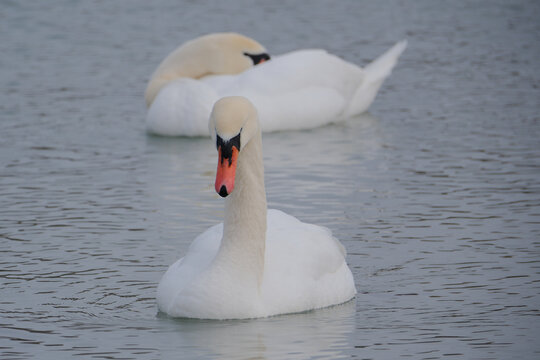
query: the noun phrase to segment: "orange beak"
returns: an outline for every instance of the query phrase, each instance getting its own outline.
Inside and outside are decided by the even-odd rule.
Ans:
[[[215,183],[215,190],[220,196],[225,197],[231,193],[234,189],[236,166],[237,168],[238,149],[233,145],[230,158],[222,158],[222,152],[221,147],[218,148],[218,152],[219,158],[217,168],[217,173]]]

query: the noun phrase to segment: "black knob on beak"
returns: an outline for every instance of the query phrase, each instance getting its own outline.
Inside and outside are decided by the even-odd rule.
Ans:
[[[228,196],[228,193],[226,188],[225,185],[222,185],[220,189],[219,194],[221,197],[225,197]]]

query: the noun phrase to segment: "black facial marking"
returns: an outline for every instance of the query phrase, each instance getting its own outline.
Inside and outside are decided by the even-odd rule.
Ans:
[[[267,53],[255,54],[244,53],[244,55],[250,57],[253,62],[254,65],[256,65],[262,62],[262,61],[266,61],[270,60],[271,57]]]
[[[224,159],[229,159],[229,166],[231,165],[232,161],[232,146],[236,147],[239,152],[240,148],[240,132],[239,134],[227,141],[225,141],[218,135],[217,134],[216,141],[216,146],[218,149],[221,148],[221,161],[222,163]]]
[[[228,196],[228,193],[226,188],[225,185],[222,185],[220,189],[219,194],[221,197],[225,197]]]

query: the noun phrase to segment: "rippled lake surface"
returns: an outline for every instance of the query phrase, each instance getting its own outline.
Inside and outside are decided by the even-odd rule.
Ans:
[[[540,103],[540,4],[534,1],[300,2],[184,2],[174,1],[93,1],[1,2],[0,24],[0,358],[209,359],[395,359],[399,358],[536,359],[540,357]],[[345,246],[359,292],[355,300],[340,306],[299,314],[245,321],[211,321],[177,320],[158,315],[154,297],[157,284],[168,265],[184,254],[194,236],[221,220],[223,203],[212,189],[216,155],[210,139],[163,138],[147,136],[144,130],[145,107],[142,95],[149,75],[162,58],[180,43],[201,34],[229,29],[253,36],[275,54],[299,48],[322,47],[362,66],[401,38],[409,39],[409,46],[369,112],[344,123],[306,131],[263,135],[268,203],[305,221],[328,226]]]

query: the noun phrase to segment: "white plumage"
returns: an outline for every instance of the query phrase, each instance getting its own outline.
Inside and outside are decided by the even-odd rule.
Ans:
[[[268,209],[264,274],[260,291],[247,291],[238,288],[235,279],[216,269],[216,279],[202,281],[204,274],[217,254],[221,242],[223,223],[213,226],[197,237],[191,245],[185,257],[171,265],[160,282],[157,299],[159,308],[170,316],[219,319],[264,317],[279,314],[299,312],[345,302],[355,296],[354,280],[344,258],[345,254],[343,247],[327,228],[301,222],[297,219],[279,210]],[[237,295],[242,293],[242,298],[238,300]]]
[[[373,101],[384,80],[391,72],[399,57],[406,47],[406,41],[401,41],[363,69],[323,50],[301,50],[274,57],[269,61],[248,68],[242,72],[231,75],[209,75],[194,79],[187,75],[171,80],[161,87],[148,111],[146,121],[148,131],[155,134],[173,136],[208,136],[207,121],[213,105],[220,97],[236,95],[247,97],[258,110],[262,131],[272,131],[314,128],[328,123],[340,121],[366,111]]]
[[[346,302],[355,296],[356,290],[352,274],[345,260],[346,250],[327,228],[301,222],[297,219],[278,210],[267,210],[262,160],[261,133],[255,110],[249,101],[240,97],[228,97],[216,102],[209,126],[213,139],[217,140],[219,155],[216,189],[222,196],[226,196],[224,223],[211,227],[194,240],[185,256],[169,267],[158,286],[157,299],[159,309],[171,316],[214,319],[233,319],[261,317],[309,310]],[[223,147],[231,143],[237,134],[240,138],[238,151],[232,150],[231,162],[221,157],[227,152]],[[231,167],[232,173],[221,176],[219,166]],[[233,184],[225,177],[233,177]]]

